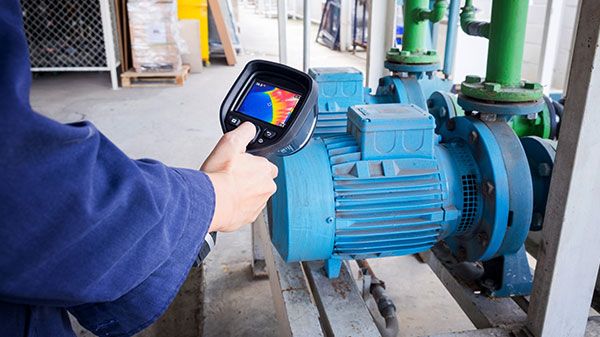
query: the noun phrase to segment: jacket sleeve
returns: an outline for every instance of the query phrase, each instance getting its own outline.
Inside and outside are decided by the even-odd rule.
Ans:
[[[171,168],[152,160],[131,160],[89,123],[84,122],[71,125],[60,124],[33,112],[29,104],[30,74],[27,48],[18,0],[0,1],[0,130],[0,301],[24,304],[63,307],[97,306],[101,303],[121,305],[126,301],[147,302],[149,312],[159,313],[161,304],[165,308],[177,291],[198,251],[212,219],[215,199],[211,182],[203,172]],[[149,317],[137,317],[136,324]]]

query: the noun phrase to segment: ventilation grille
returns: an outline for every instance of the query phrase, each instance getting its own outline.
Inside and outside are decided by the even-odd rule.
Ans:
[[[461,178],[463,194],[463,205],[462,216],[458,227],[457,232],[462,233],[469,231],[472,227],[474,223],[477,213],[478,205],[477,182],[477,176],[473,174],[469,174],[467,175],[462,175]]]
[[[448,143],[444,144],[449,151],[454,162],[461,180],[462,204],[461,213],[461,217],[456,230],[457,234],[462,234],[470,232],[478,223],[480,216],[482,204],[481,196],[479,192],[479,187],[481,184],[481,180],[477,165],[466,144],[458,142],[454,143]]]

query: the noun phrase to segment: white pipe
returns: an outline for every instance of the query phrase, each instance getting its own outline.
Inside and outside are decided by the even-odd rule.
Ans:
[[[287,0],[278,0],[277,5],[278,3],[278,30],[279,52],[279,62],[283,64],[287,64]]]
[[[308,71],[310,58],[310,40],[309,42],[311,25],[310,14],[310,0],[304,0],[303,3],[303,69],[306,73]]]

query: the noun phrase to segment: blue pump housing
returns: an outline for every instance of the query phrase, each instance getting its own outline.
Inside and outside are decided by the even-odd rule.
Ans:
[[[424,72],[414,71],[416,72],[401,73],[390,76],[386,76],[379,79],[378,87],[375,94],[366,96],[365,100],[367,104],[404,103],[409,104],[413,104],[425,110],[428,110],[427,102],[428,98],[436,91],[449,92],[452,86],[452,82],[448,80],[438,77],[435,71]]]
[[[405,69],[410,71],[380,78],[376,94],[370,94],[370,89],[363,87],[363,74],[357,69],[350,67],[333,67],[313,68],[309,69],[309,74],[319,85],[318,112],[318,120],[314,135],[318,136],[344,133],[346,129],[347,111],[350,106],[365,104],[374,104],[397,103],[413,104],[427,111],[427,100],[435,91],[450,91],[452,85],[451,81],[443,79],[437,76],[437,65],[429,65],[425,67],[418,64]]]

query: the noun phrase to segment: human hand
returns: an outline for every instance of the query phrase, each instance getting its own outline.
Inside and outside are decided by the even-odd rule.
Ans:
[[[231,232],[236,230],[245,224],[253,222],[265,206],[268,199],[277,190],[273,179],[277,176],[278,171],[277,167],[264,158],[245,153],[247,144],[255,137],[256,127],[251,122],[245,122],[236,129],[225,134],[219,141],[200,169],[207,174],[214,186],[216,203],[215,210],[209,231]]]

